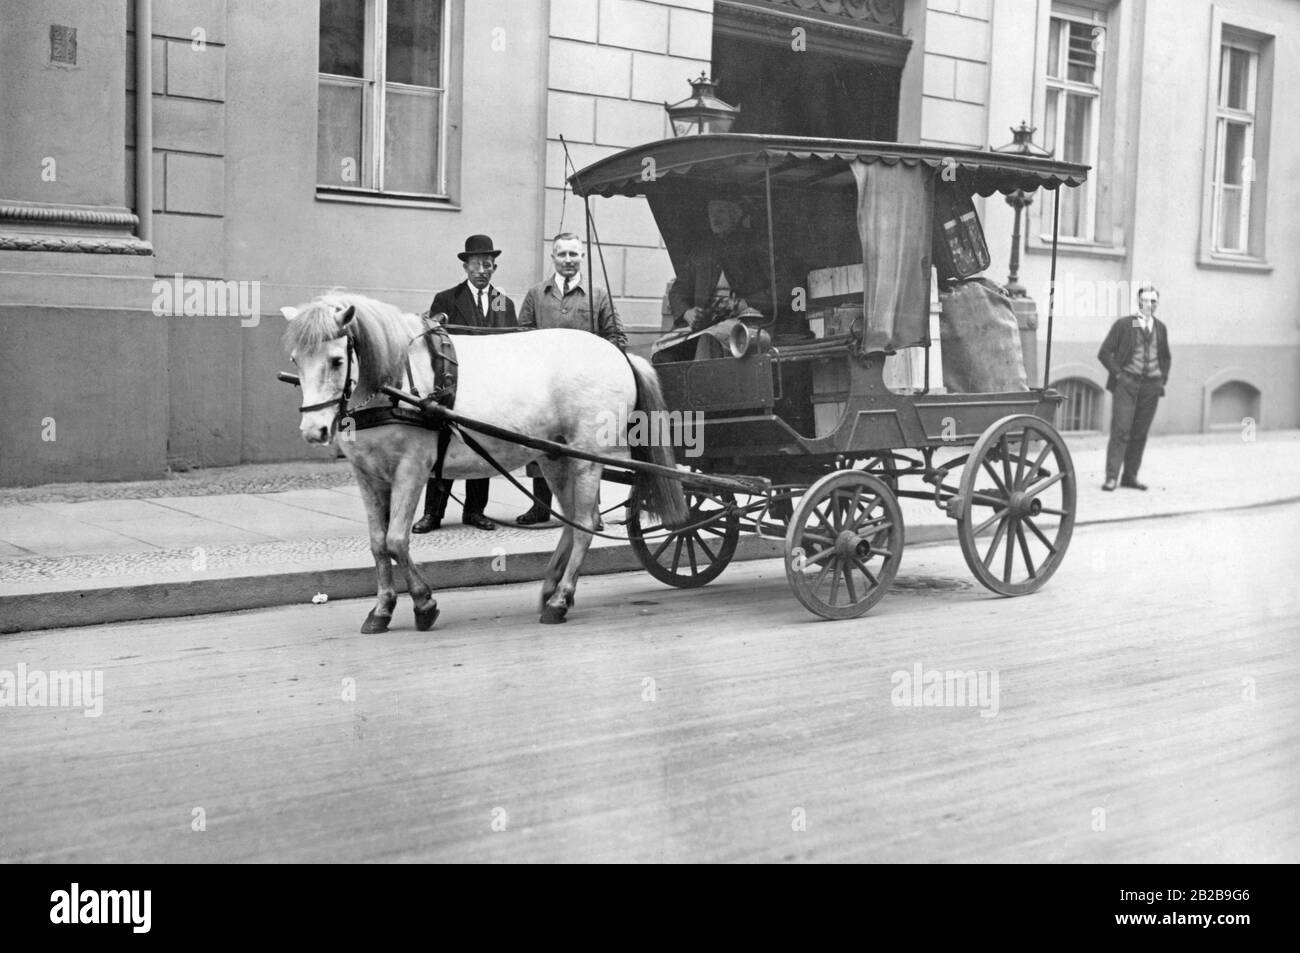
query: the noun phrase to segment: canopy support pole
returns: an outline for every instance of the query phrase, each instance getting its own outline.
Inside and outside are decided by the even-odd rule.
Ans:
[[[1044,367],[1043,390],[1048,389],[1050,381],[1054,309],[1054,302],[1056,290],[1057,258],[1057,251],[1059,235],[1059,201],[1061,184],[1054,190],[1053,229],[1048,304],[1047,338]]]
[[[772,308],[772,316],[769,324],[773,330],[772,337],[775,338],[775,327],[778,312],[777,283],[774,249],[772,199],[770,168],[770,157],[765,155],[765,174],[764,178],[766,201],[766,215],[769,267]]]
[[[587,237],[588,282],[587,297],[589,308],[589,315],[590,333],[599,334],[594,311],[594,262],[591,254],[592,246],[593,221],[590,209],[590,201],[589,196],[584,196],[584,210],[586,219]]]

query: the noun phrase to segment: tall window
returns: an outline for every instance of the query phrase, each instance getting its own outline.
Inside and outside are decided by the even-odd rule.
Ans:
[[[1047,57],[1044,134],[1046,147],[1059,159],[1097,167],[1101,105],[1102,59],[1105,35],[1105,22],[1097,17],[1054,11],[1050,19]],[[1094,188],[1090,180],[1081,187],[1059,190],[1061,237],[1092,242],[1096,217]],[[1050,234],[1052,226],[1051,203],[1041,203],[1040,210],[1043,233]]]
[[[317,182],[322,186],[406,195],[439,196],[446,194],[444,158],[445,69],[445,0],[320,0],[318,144]]]
[[[1251,201],[1251,190],[1255,177],[1254,147],[1256,90],[1258,70],[1258,55],[1253,49],[1226,41],[1221,47],[1215,135],[1215,169],[1213,179],[1212,231],[1214,252],[1249,252]]]

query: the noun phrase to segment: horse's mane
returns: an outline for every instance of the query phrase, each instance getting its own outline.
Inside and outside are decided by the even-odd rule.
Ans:
[[[394,306],[357,294],[330,292],[304,306],[293,320],[289,321],[283,337],[285,350],[314,351],[339,335],[339,317],[350,306],[354,308],[354,316],[345,330],[356,351],[358,367],[358,389],[373,393],[382,383],[393,383],[399,380],[413,334],[408,316]]]

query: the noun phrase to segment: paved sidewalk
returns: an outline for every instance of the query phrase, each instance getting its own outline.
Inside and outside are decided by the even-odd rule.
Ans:
[[[245,466],[194,471],[161,481],[112,484],[72,484],[0,489],[0,632],[190,614],[304,602],[321,592],[335,599],[373,594],[374,581],[363,510],[349,464],[341,460]],[[1238,433],[1157,437],[1149,442],[1143,476],[1151,491],[1102,493],[1105,437],[1092,436],[1070,439],[1079,484],[1078,521],[1083,524],[1259,505],[1300,498],[1300,431],[1268,431],[1245,443]],[[413,537],[413,551],[437,589],[536,580],[559,536],[559,528],[524,529],[513,523],[529,501],[502,479],[494,479],[488,514],[503,524],[493,533],[460,525],[458,503],[449,504],[450,521],[435,533]],[[926,501],[904,501],[906,537],[910,545],[954,538],[954,524]],[[639,568],[626,542],[597,539],[583,572],[608,572]],[[781,553],[779,542],[745,538],[736,558],[763,558]],[[606,483],[601,497],[607,509],[626,497],[627,488]],[[620,509],[607,516],[608,531],[621,534]]]

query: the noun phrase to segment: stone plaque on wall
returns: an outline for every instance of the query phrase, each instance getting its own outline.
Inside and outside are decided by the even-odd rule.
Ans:
[[[58,25],[50,25],[50,62],[56,65],[75,66],[77,62],[77,30],[73,27]]]

